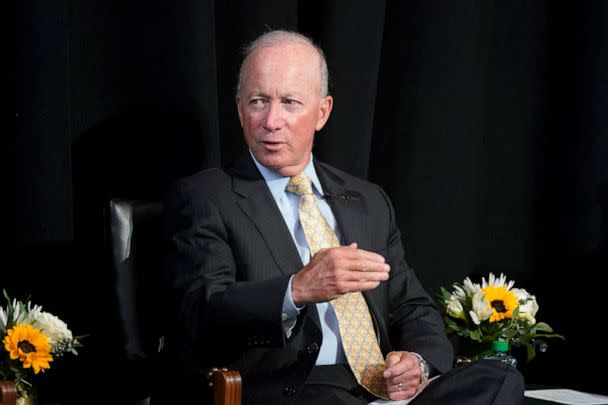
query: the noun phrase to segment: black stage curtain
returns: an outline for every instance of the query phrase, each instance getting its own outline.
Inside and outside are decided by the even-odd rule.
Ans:
[[[88,304],[107,300],[95,286],[103,271],[93,258],[102,254],[100,212],[109,197],[159,198],[169,181],[203,168],[229,164],[243,148],[235,107],[234,92],[242,44],[271,28],[295,29],[309,35],[327,51],[335,107],[329,123],[317,136],[314,153],[318,158],[382,185],[393,199],[409,262],[432,294],[466,277],[503,272],[537,296],[541,308],[538,316],[568,337],[565,343],[556,342],[525,370],[529,381],[606,393],[601,374],[592,374],[593,365],[608,359],[598,344],[608,337],[598,326],[604,319],[604,274],[608,269],[608,2],[602,1],[373,1],[184,0],[179,2],[28,0],[11,3],[13,77],[9,82],[15,105],[5,143],[6,207],[3,218],[9,239],[5,259],[19,264],[3,268],[1,284],[15,294],[30,294],[83,331],[95,330],[95,320],[84,310]]]

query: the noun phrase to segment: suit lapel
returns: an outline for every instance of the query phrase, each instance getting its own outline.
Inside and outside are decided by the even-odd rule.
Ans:
[[[319,163],[315,160],[315,168],[328,202],[336,219],[341,235],[343,244],[347,245],[354,242],[358,243],[359,247],[366,249],[370,244],[368,217],[369,217],[363,196],[359,191],[352,188],[347,183],[344,178],[327,166]]]
[[[231,170],[233,177],[233,191],[243,198],[236,201],[239,206],[255,225],[268,247],[274,259],[282,273],[288,275],[294,273],[304,266],[288,229],[283,219],[282,215],[273,198],[271,193],[249,154],[245,152],[235,164]]]

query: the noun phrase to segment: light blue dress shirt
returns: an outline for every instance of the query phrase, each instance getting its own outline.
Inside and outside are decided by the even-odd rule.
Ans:
[[[250,151],[253,160],[266,182],[275,201],[289,229],[304,266],[310,261],[310,251],[299,218],[299,197],[294,194],[284,191],[290,178],[281,176],[267,168],[258,162]],[[332,306],[326,302],[316,304],[320,319],[322,328],[323,339],[317,360],[315,365],[327,365],[347,362],[343,349],[336,316]],[[312,157],[303,171],[312,180],[313,190],[317,203],[322,214],[340,239],[340,234],[336,225],[336,221],[328,204],[322,197],[324,194],[313,164]],[[295,306],[291,294],[291,285],[292,277],[289,282],[285,295],[282,312],[283,325],[288,338],[294,326],[300,310]]]

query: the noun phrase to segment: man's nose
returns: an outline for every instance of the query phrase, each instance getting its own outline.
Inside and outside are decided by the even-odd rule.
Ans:
[[[264,122],[264,128],[268,131],[273,132],[280,129],[283,124],[283,119],[282,110],[279,104],[280,103],[270,102],[267,111]]]

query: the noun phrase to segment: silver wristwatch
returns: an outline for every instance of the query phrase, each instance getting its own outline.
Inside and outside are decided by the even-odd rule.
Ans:
[[[421,375],[420,378],[420,384],[424,383],[428,380],[429,376],[429,368],[427,363],[422,356],[417,353],[413,352],[409,352],[414,355],[418,358]]]

